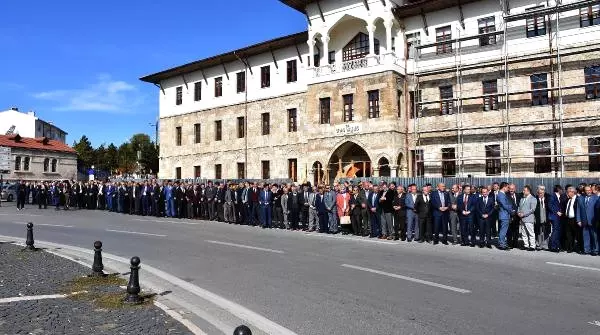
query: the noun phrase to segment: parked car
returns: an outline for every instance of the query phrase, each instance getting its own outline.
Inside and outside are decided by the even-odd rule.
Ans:
[[[11,202],[17,199],[17,184],[12,184],[10,185],[6,185],[2,186],[2,190],[0,193],[0,201],[6,201]]]

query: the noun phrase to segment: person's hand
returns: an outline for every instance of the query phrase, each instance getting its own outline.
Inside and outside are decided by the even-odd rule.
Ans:
[[[582,222],[578,222],[577,224],[581,227],[582,227]]]

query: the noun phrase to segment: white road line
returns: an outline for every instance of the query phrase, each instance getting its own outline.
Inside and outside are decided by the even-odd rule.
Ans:
[[[25,301],[33,301],[38,300],[55,299],[66,298],[66,297],[83,293],[88,292],[86,291],[83,291],[79,292],[74,292],[70,294],[60,294],[44,295],[28,296],[24,296],[4,298],[0,298],[0,304],[16,302]]]
[[[381,271],[363,267],[346,264],[341,264],[342,267],[354,269],[363,271],[382,275],[390,277],[404,280],[426,285],[430,286],[444,289],[460,293],[471,293],[471,291],[469,290],[459,288],[446,285],[428,281],[410,277],[400,275]]]
[[[275,253],[282,254],[286,253],[284,251],[271,249],[257,247],[239,244],[235,243],[231,243],[219,241],[209,240],[205,240],[205,242],[210,243],[229,246],[242,248],[256,250]]]
[[[133,221],[147,222],[164,223],[184,224],[189,225],[197,225],[201,224],[200,222],[180,221],[174,221],[162,220],[158,220],[138,219],[130,219]]]
[[[74,226],[69,225],[65,225],[49,224],[44,224],[36,223],[38,224],[34,224],[34,228],[36,226],[43,226],[60,227],[69,228],[73,228]]]
[[[600,268],[589,267],[585,266],[574,265],[561,263],[550,262],[546,262],[546,264],[558,266],[574,268],[587,270],[596,271],[600,271]]]
[[[106,229],[105,231],[112,232],[123,233],[132,234],[143,235],[152,236],[165,237],[168,235],[159,234],[145,233],[141,232],[127,231],[116,230]]]
[[[186,319],[179,313],[158,301],[154,300],[154,305],[163,310],[163,311],[174,319],[178,321],[185,326],[195,335],[207,335],[206,333],[187,319]]]

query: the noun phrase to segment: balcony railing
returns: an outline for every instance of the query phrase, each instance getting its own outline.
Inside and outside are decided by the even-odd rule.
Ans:
[[[355,59],[338,63],[327,64],[313,69],[315,78],[341,73],[354,71],[367,68],[379,66],[383,64],[387,64],[402,67],[402,69],[404,60],[397,57],[392,53],[388,54],[382,55],[367,56],[363,58]]]

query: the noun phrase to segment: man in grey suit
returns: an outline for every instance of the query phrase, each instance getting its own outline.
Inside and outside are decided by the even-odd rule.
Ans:
[[[280,200],[281,201],[281,205],[283,216],[283,220],[285,228],[289,230],[290,226],[289,227],[288,214],[289,214],[288,207],[288,187],[283,187],[283,193]]]
[[[372,192],[371,187],[367,181],[363,182],[361,191],[359,192],[359,196],[362,200],[361,204],[361,208],[360,212],[361,218],[362,236],[369,236],[370,234],[369,211],[367,207],[367,201],[371,192]]]
[[[531,193],[531,187],[527,184],[523,189],[523,196],[520,200],[517,215],[521,220],[521,224],[523,227],[522,234],[521,234],[526,248],[530,251],[535,251],[536,243],[535,234],[534,232],[535,216],[534,214],[537,207],[537,200]]]
[[[419,217],[415,206],[417,195],[417,187],[414,183],[408,186],[409,192],[406,197],[405,205],[406,209],[406,216],[407,222],[406,226],[407,236],[407,241],[410,242],[414,239],[415,240],[420,240],[419,221]]]
[[[307,227],[311,232],[314,231],[318,230],[318,214],[315,201],[316,201],[316,192],[310,190],[310,188],[309,187],[308,200],[309,205],[308,216],[308,222]]]
[[[324,204],[328,215],[328,219],[329,233],[336,234],[338,230],[337,217],[337,209],[336,202],[337,194],[336,190],[331,190],[330,186],[326,186],[326,191],[324,195]]]
[[[453,184],[451,190],[449,193],[449,201],[451,205],[450,207],[449,214],[450,229],[452,238],[452,243],[455,244],[459,243],[458,238],[458,229],[459,219],[457,211],[457,198],[459,195],[459,188],[458,184]]]

